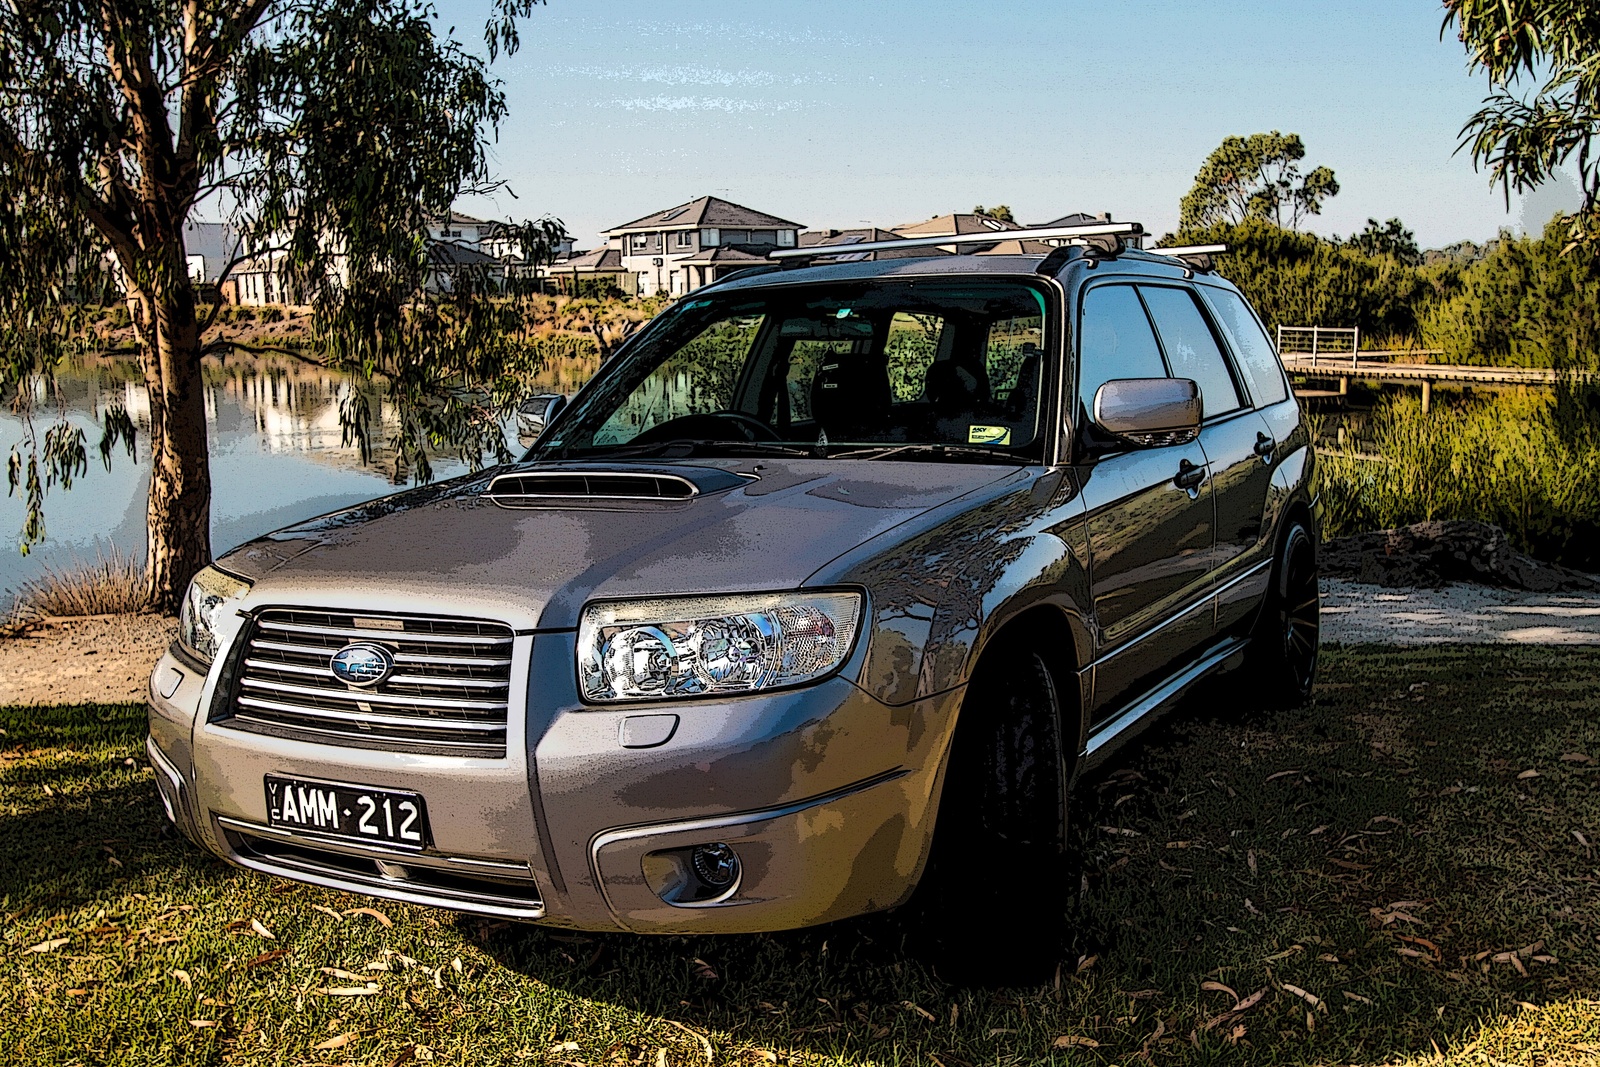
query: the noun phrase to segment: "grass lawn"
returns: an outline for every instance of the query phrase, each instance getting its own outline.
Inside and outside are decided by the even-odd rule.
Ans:
[[[643,1064],[1083,1064],[1600,1062],[1600,652],[1462,647],[1436,650],[1329,649],[1314,706],[1243,725],[1210,721],[1202,706],[1157,728],[1156,737],[1083,786],[1075,809],[1088,872],[1076,946],[1051,985],[995,992],[953,990],[904,952],[892,917],[761,938],[653,938],[549,932],[332,893],[230,869],[166,833],[143,750],[143,709],[129,706],[0,711],[0,1064]]]

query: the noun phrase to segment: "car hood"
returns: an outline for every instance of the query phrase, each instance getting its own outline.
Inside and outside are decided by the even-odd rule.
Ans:
[[[255,583],[247,604],[255,608],[275,605],[480,616],[506,620],[521,630],[575,628],[582,605],[591,599],[794,589],[830,560],[932,508],[1021,472],[1008,466],[917,462],[762,458],[645,464],[524,464],[414,489],[305,522],[245,544],[220,559],[218,565]],[[484,495],[495,475],[657,474],[686,480],[703,489],[687,499],[577,499],[506,505]]]

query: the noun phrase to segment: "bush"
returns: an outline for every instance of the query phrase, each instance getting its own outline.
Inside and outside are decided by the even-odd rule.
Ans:
[[[23,621],[38,618],[134,613],[149,610],[143,564],[112,546],[109,555],[98,555],[94,563],[63,571],[45,567],[41,577],[23,583],[18,590],[12,609],[13,618]]]
[[[1375,412],[1371,433],[1379,459],[1367,460],[1339,455],[1319,456],[1318,467],[1326,536],[1397,527],[1429,519],[1469,519],[1501,526],[1518,549],[1541,559],[1593,571],[1600,570],[1600,394],[1588,392],[1557,394],[1505,394],[1489,400],[1469,400],[1452,407],[1440,404],[1424,415],[1417,399],[1407,396],[1389,401]]]
[[[1184,244],[1227,243],[1230,252],[1217,258],[1218,272],[1236,284],[1252,302],[1271,331],[1278,326],[1315,325],[1359,328],[1365,335],[1403,341],[1418,336],[1419,315],[1440,296],[1449,268],[1414,266],[1391,254],[1367,254],[1358,247],[1305,232],[1286,230],[1259,219],[1183,233],[1172,239]]]
[[[1443,349],[1446,363],[1600,369],[1600,253],[1579,248],[1564,254],[1565,223],[1558,215],[1539,238],[1517,238],[1505,231],[1481,259],[1453,270],[1451,295],[1422,313],[1421,326],[1425,347]]]

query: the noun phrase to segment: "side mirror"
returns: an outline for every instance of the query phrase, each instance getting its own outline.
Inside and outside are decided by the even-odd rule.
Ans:
[[[518,440],[525,447],[531,447],[547,426],[566,405],[568,399],[562,394],[543,394],[535,396],[524,402],[517,408],[516,417]]]
[[[1131,445],[1147,447],[1189,443],[1198,436],[1202,415],[1201,391],[1193,380],[1173,378],[1116,379],[1105,383],[1095,393],[1093,418],[1097,427]]]

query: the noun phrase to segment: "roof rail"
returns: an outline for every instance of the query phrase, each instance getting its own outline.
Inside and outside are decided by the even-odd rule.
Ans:
[[[886,241],[833,245],[814,245],[803,248],[786,248],[769,252],[769,258],[780,261],[824,256],[954,245],[991,245],[1008,241],[1082,239],[1097,236],[1136,236],[1144,234],[1142,224],[1135,222],[1107,222],[1073,226],[991,231],[978,233],[908,238]]]
[[[1217,254],[1227,252],[1229,247],[1225,244],[1178,246],[1142,249],[1149,253],[1177,258]]]

